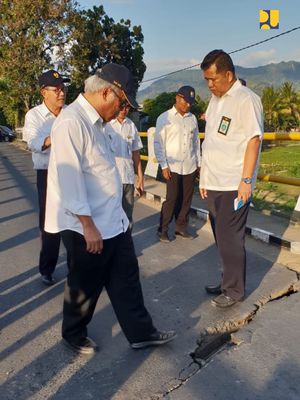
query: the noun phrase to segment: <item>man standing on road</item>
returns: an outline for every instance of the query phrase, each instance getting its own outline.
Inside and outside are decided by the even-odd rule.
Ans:
[[[175,234],[185,238],[193,239],[193,237],[187,230],[188,218],[194,189],[195,179],[199,170],[200,160],[200,153],[198,133],[198,126],[196,118],[189,110],[192,105],[195,101],[195,89],[189,86],[183,86],[177,92],[175,105],[169,110],[160,115],[157,120],[154,142],[154,147],[155,155],[161,167],[163,176],[165,178],[167,188],[166,195],[166,199],[162,206],[158,231],[161,241],[166,242],[170,242],[170,237],[168,234],[168,227],[175,215]]]
[[[54,122],[64,106],[65,102],[65,87],[64,83],[70,80],[62,77],[57,71],[50,70],[39,76],[39,83],[43,99],[43,103],[33,108],[26,113],[23,133],[23,140],[27,142],[28,147],[32,152],[32,157],[34,168],[37,172],[37,184],[39,208],[39,226],[41,234],[41,247],[39,259],[39,270],[42,276],[42,281],[47,285],[53,285],[55,281],[52,275],[55,269],[59,254],[60,240],[60,233],[49,233],[44,230],[45,211],[47,184],[47,173],[51,143],[50,132]]]
[[[87,336],[87,326],[93,315],[101,290],[105,287],[121,327],[132,348],[137,349],[152,345],[162,345],[172,340],[176,335],[174,331],[164,332],[157,331],[147,310],[144,305],[137,260],[129,227],[129,222],[122,207],[122,184],[117,170],[111,141],[104,129],[104,124],[115,118],[128,103],[134,108],[138,107],[133,95],[134,88],[132,75],[126,67],[112,63],[106,65],[85,81],[85,91],[56,119],[51,134],[52,146],[49,167],[47,200],[46,217],[45,230],[54,233],[60,232],[67,251],[69,271],[65,288],[62,331],[65,344],[78,353],[93,354],[97,349],[95,342]]]
[[[222,285],[212,285],[206,286],[206,292],[219,295],[212,301],[212,305],[223,308],[231,306],[244,298],[245,289],[246,259],[245,244],[245,230],[250,201],[257,174],[257,169],[263,131],[263,112],[260,98],[236,78],[234,65],[229,55],[221,50],[215,50],[206,55],[201,65],[204,77],[212,94],[206,113],[206,120],[205,139],[202,145],[202,160],[200,176],[200,194],[202,198],[207,198],[208,210],[214,236],[223,267]]]
[[[143,147],[141,140],[139,136],[135,125],[127,116],[131,106],[129,104],[121,110],[116,118],[111,121],[106,125],[105,130],[112,140],[116,163],[121,179],[123,187],[122,205],[130,223],[130,229],[132,229],[133,221],[134,193],[135,187],[139,196],[142,195],[144,188],[144,180],[139,150]],[[136,186],[135,183],[135,172],[137,176]]]

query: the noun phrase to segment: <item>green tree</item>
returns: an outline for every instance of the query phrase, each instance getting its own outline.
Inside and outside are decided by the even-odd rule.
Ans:
[[[289,121],[286,125],[287,129],[289,129],[297,127],[300,121],[300,107],[299,98],[297,92],[295,91],[291,82],[286,82],[282,84],[279,90],[280,94],[281,103],[282,105],[281,114],[287,116],[286,120]]]
[[[264,87],[262,94],[262,101],[264,112],[265,127],[265,131],[272,131],[278,129],[279,120],[279,116],[280,110],[282,106],[280,102],[281,100],[279,91],[275,89],[272,85],[271,87]]]
[[[146,99],[143,104],[143,111],[149,115],[149,127],[155,126],[156,125],[156,121],[159,115],[164,112],[171,108],[175,103],[176,92],[170,92],[168,93],[164,92],[157,96],[156,98],[152,99]]]
[[[153,99],[146,99],[143,104],[143,111],[149,115],[149,127],[156,125],[156,121],[159,115],[164,112],[171,108],[175,103],[176,92],[164,92],[159,95]],[[196,101],[191,108],[191,112],[194,113],[198,120],[198,124],[202,131],[204,130],[204,123],[199,120],[200,114],[206,110],[207,106],[207,102],[203,101],[200,96],[196,95]]]
[[[3,82],[0,99],[0,105],[10,123],[14,125],[21,125],[25,113],[36,101],[38,96],[37,85],[37,78],[43,70],[52,66],[54,53],[65,47],[71,33],[70,22],[74,15],[76,3],[71,0],[1,0],[0,5],[0,76]],[[55,66],[59,69],[60,63]]]
[[[93,73],[105,64],[109,62],[113,62],[125,65],[130,69],[135,78],[135,86],[137,91],[140,82],[142,81],[146,67],[143,58],[144,51],[142,45],[144,38],[142,32],[141,26],[131,26],[130,20],[122,20],[117,23],[105,13],[103,6],[95,7],[95,5],[92,9],[79,12],[74,20],[74,30],[72,36],[72,45],[68,52],[69,53],[67,61],[71,66],[71,77],[72,83],[70,96],[74,98],[82,88],[82,84],[89,74]]]

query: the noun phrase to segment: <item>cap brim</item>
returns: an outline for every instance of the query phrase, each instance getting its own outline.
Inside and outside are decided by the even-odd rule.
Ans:
[[[139,108],[139,105],[136,100],[134,96],[130,94],[125,92],[126,91],[123,91],[124,95],[125,95],[126,99],[132,108],[137,109]]]

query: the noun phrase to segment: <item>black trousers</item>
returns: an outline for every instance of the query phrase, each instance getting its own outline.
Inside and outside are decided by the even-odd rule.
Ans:
[[[145,307],[139,277],[139,269],[130,230],[113,238],[105,240],[102,254],[93,254],[86,251],[86,242],[82,235],[73,231],[68,230],[61,233],[68,255],[69,271],[65,288],[63,312],[62,337],[75,343],[87,335],[87,326],[93,315],[99,297],[104,286],[105,287],[121,327],[125,335],[130,343],[146,340],[156,330],[153,325],[151,317]]]
[[[226,295],[234,299],[239,300],[245,295],[246,265],[245,236],[246,224],[249,208],[249,203],[238,210],[234,211],[233,203],[237,195],[237,191],[213,191],[209,190],[207,200],[210,220],[215,240],[223,267],[222,292]]]
[[[42,275],[46,275],[51,274],[54,272],[57,262],[59,254],[60,240],[60,233],[49,233],[44,231],[45,214],[46,206],[47,179],[47,170],[37,170],[37,188],[38,192],[39,212],[39,226],[41,234],[41,247],[39,259],[39,270]]]
[[[191,205],[196,175],[196,171],[187,175],[182,175],[172,172],[171,173],[171,179],[166,181],[166,199],[163,203],[160,215],[160,221],[159,232],[167,232],[170,223],[175,215],[176,230],[183,231],[185,230],[188,223],[190,207]]]

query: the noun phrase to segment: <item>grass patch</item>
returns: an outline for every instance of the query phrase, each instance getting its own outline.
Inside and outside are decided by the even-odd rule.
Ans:
[[[300,194],[300,187],[269,182],[257,181],[256,189],[254,193],[254,197],[253,202],[256,209],[261,210],[267,210],[272,211],[286,217],[290,217],[295,207],[298,198]],[[288,177],[300,178],[300,142],[286,142],[279,146],[270,147],[262,151],[260,160],[259,171],[260,173],[278,175]]]
[[[278,175],[290,177],[295,177],[300,178],[300,143],[291,142],[284,145],[274,147],[270,147],[262,151],[260,159],[259,172],[261,173]]]

